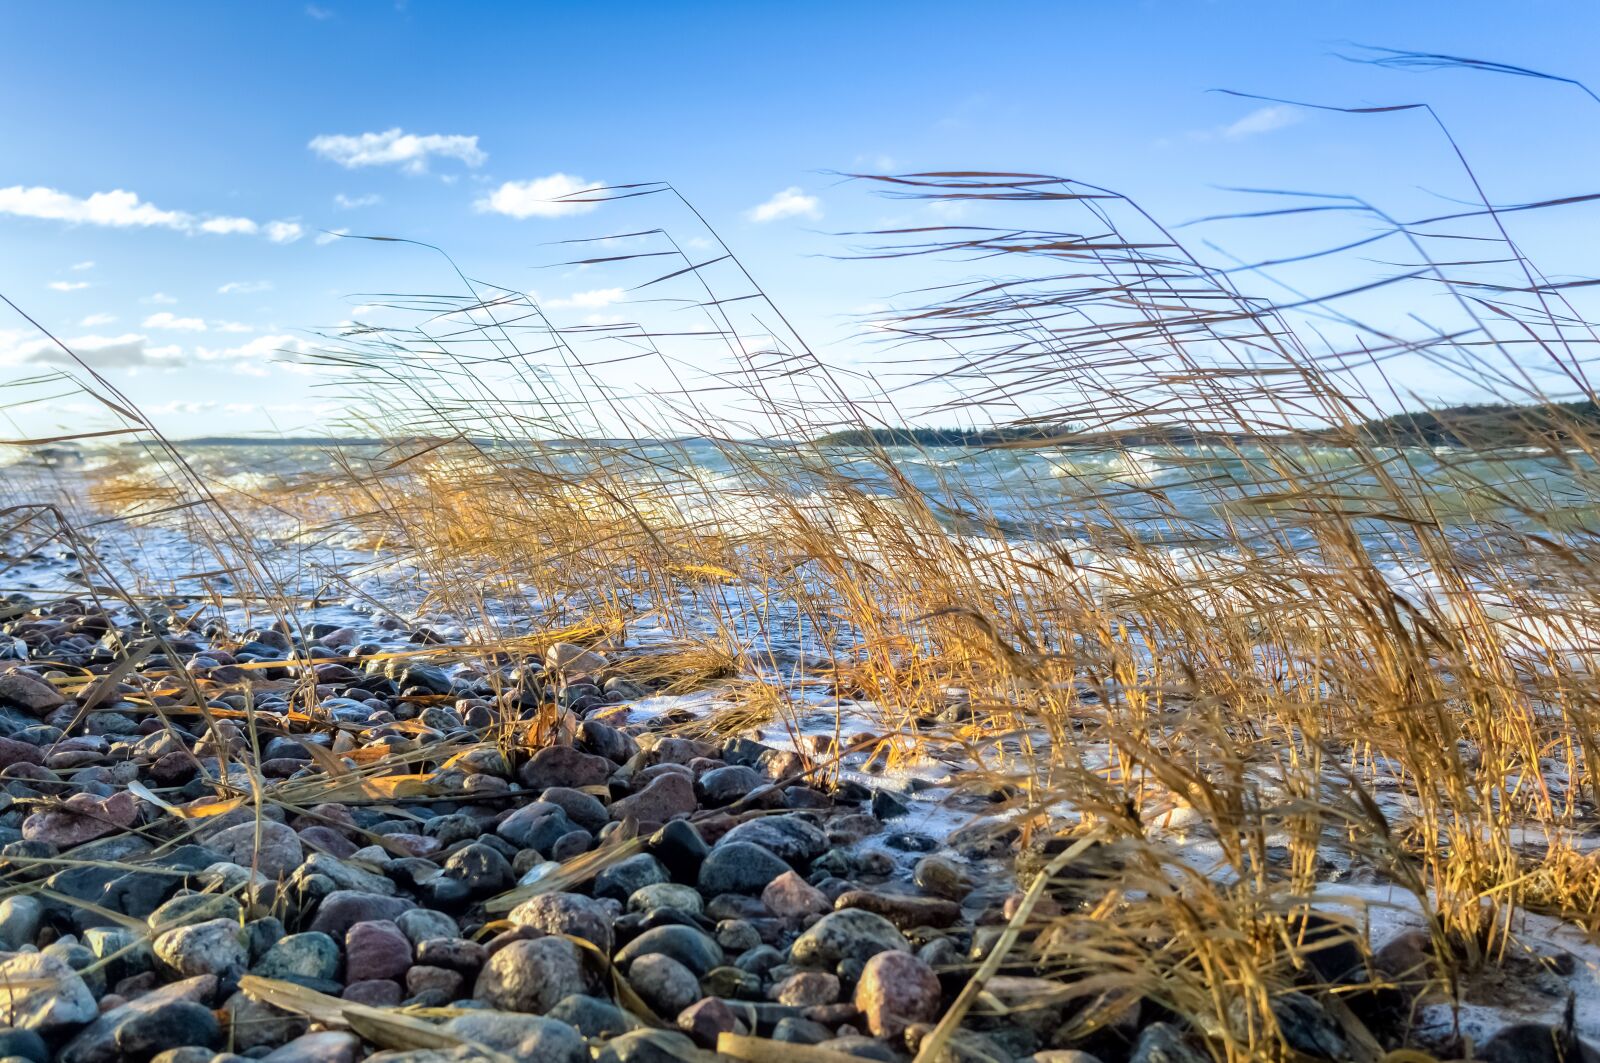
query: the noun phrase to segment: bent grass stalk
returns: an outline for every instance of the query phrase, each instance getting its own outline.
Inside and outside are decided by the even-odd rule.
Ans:
[[[560,327],[526,296],[456,276],[461,295],[374,299],[390,316],[326,338],[323,355],[356,397],[350,426],[389,442],[378,456],[343,453],[320,471],[245,490],[219,481],[174,447],[163,451],[165,483],[144,465],[104,468],[93,501],[144,524],[175,526],[212,550],[237,599],[292,623],[298,599],[263,561],[262,526],[287,545],[331,536],[410,566],[427,594],[417,610],[467,621],[470,640],[417,650],[426,659],[505,663],[560,638],[590,642],[683,692],[723,687],[727,716],[684,726],[732,731],[774,719],[799,739],[799,714],[831,706],[842,746],[848,713],[870,714],[872,754],[884,763],[960,762],[968,789],[1000,796],[988,825],[1020,849],[1074,836],[1070,854],[1115,853],[1083,903],[1026,907],[968,989],[1009,962],[1038,969],[1086,999],[1109,993],[1156,1001],[1204,1030],[1218,1059],[1287,1058],[1271,1001],[1307,977],[1305,921],[1342,883],[1390,882],[1408,893],[1436,945],[1429,980],[1449,997],[1517,949],[1522,912],[1548,913],[1595,931],[1600,871],[1592,853],[1600,570],[1595,521],[1600,473],[1585,346],[1598,342],[1570,287],[1542,282],[1489,203],[1444,217],[1397,220],[1358,200],[1331,200],[1416,258],[1410,269],[1325,296],[1269,299],[1241,290],[1254,271],[1208,261],[1122,195],[1048,175],[960,172],[865,178],[899,199],[1008,211],[1006,223],[922,226],[872,234],[880,266],[956,270],[875,323],[885,366],[914,367],[915,381],[886,388],[863,370],[833,366],[801,338],[728,249],[696,260],[665,228],[631,231],[628,253],[599,256],[639,297],[626,308],[653,320]],[[1456,427],[1470,445],[1443,452],[1386,439],[1370,425],[1402,362],[1474,382],[1532,409]],[[963,455],[993,475],[966,478],[936,449],[826,443],[827,432],[899,425],[913,404],[922,417],[1049,430]],[[252,786],[252,801],[302,809],[448,759],[453,749],[405,749],[317,785]],[[1403,337],[1361,318],[1362,297],[1375,290],[1443,294],[1453,322]],[[1492,285],[1437,250],[1468,240],[1500,248],[1514,279]],[[670,185],[594,192],[623,210],[687,209]],[[505,748],[539,741],[561,722],[502,720],[493,739]],[[922,1042],[927,1056],[964,1018],[958,1008]],[[1042,876],[1028,890],[1033,903],[1055,888]],[[1535,362],[1562,388],[1546,395]],[[311,713],[314,681],[296,695]]]

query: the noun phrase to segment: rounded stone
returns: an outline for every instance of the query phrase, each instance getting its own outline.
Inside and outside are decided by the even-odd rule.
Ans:
[[[566,934],[589,941],[609,955],[613,942],[611,914],[605,907],[589,897],[571,893],[549,893],[540,895],[523,902],[511,911],[509,918],[514,925],[532,927],[549,934]]]
[[[975,889],[973,882],[956,863],[940,855],[929,855],[918,861],[913,872],[913,881],[923,892],[951,901],[960,902]]]
[[[622,1010],[609,1001],[586,995],[576,994],[561,999],[547,1014],[551,1019],[558,1019],[576,1028],[583,1036],[593,1038],[613,1037],[633,1028],[635,1024]]]
[[[550,787],[539,795],[539,801],[561,807],[572,822],[592,833],[601,829],[610,819],[605,805],[592,795],[570,787]]]
[[[287,936],[274,943],[251,969],[253,973],[262,977],[304,983],[322,983],[335,980],[338,974],[341,954],[338,943],[329,935],[318,932],[307,932]]]
[[[542,1014],[568,995],[584,993],[586,986],[582,963],[577,946],[560,936],[510,942],[491,957],[479,975],[474,988],[474,997],[497,1009]]]
[[[787,871],[767,884],[760,896],[769,910],[780,917],[798,919],[807,915],[827,912],[832,907],[826,895],[792,871]]]
[[[394,922],[386,920],[355,922],[345,934],[346,967],[351,973],[363,979],[400,979],[413,963],[413,952],[411,942]]]
[[[725,893],[760,894],[774,880],[792,870],[789,864],[769,850],[749,842],[730,842],[724,839],[710,851],[699,869],[698,883],[701,893],[712,897]]]
[[[16,951],[24,946],[33,944],[41,925],[45,910],[42,902],[32,896],[16,895],[0,900],[0,948],[9,951]]]
[[[274,1048],[293,1040],[307,1032],[310,1024],[305,1017],[276,1007],[240,991],[232,994],[223,1006],[229,1020],[229,1035],[233,1051],[242,1053],[258,1047]]]
[[[628,980],[636,992],[658,1016],[674,1017],[699,999],[701,994],[698,978],[684,965],[664,954],[649,953],[639,956],[629,967]]]
[[[596,876],[593,889],[594,896],[625,901],[641,888],[670,881],[667,871],[655,857],[647,853],[640,853],[608,866]]]
[[[830,848],[827,835],[806,816],[796,813],[758,817],[738,824],[723,837],[719,845],[741,842],[749,842],[763,847],[791,864],[797,865],[807,863]]]
[[[58,958],[37,953],[17,953],[0,960],[0,986],[6,986],[6,992],[0,992],[0,1025],[46,1034],[87,1023],[97,1015],[96,1001],[85,982],[69,964]]]
[[[631,941],[616,953],[615,962],[628,967],[637,958],[647,954],[657,953],[669,956],[699,977],[723,962],[722,950],[711,937],[694,927],[681,925],[665,925],[648,930]]]
[[[801,966],[832,969],[842,961],[851,960],[863,963],[879,953],[888,951],[910,953],[910,944],[894,925],[882,917],[864,910],[851,908],[837,911],[823,917],[794,942],[790,951],[791,961]]]
[[[546,1017],[493,1011],[460,1014],[445,1024],[444,1030],[463,1039],[520,1060],[535,1060],[541,1063],[588,1063],[589,1054],[580,1033],[565,1022]]]
[[[881,1037],[899,1037],[909,1024],[934,1021],[938,1014],[941,997],[940,983],[932,969],[913,955],[897,951],[881,951],[867,960],[856,989],[855,1004],[865,1017],[871,1034]]]
[[[649,912],[661,909],[671,909],[697,915],[703,912],[703,900],[698,891],[691,887],[677,883],[661,882],[638,888],[627,899],[627,910],[634,912]]]
[[[773,1000],[782,1005],[805,1007],[831,1004],[839,1000],[840,984],[838,977],[831,973],[816,971],[799,971],[773,986],[770,995]]]
[[[459,936],[460,928],[455,920],[447,914],[428,908],[410,908],[393,919],[414,946],[426,940],[437,938],[455,938]]]
[[[272,879],[288,876],[304,861],[304,849],[300,838],[292,828],[270,819],[262,819],[258,823],[246,823],[226,829],[212,836],[205,844],[224,854],[228,861],[247,868],[254,866],[262,874]]]
[[[190,1046],[216,1047],[221,1041],[221,1029],[212,1011],[203,1005],[190,1001],[174,1001],[151,1010],[135,1012],[116,1026],[113,1037],[118,1050],[125,1058],[134,1059],[145,1058],[166,1049]]]
[[[209,974],[224,983],[234,982],[247,970],[249,958],[243,930],[237,922],[229,919],[215,919],[166,931],[156,938],[154,948],[157,957],[171,969],[186,977]]]
[[[642,825],[661,825],[672,819],[693,813],[698,806],[692,780],[685,774],[675,772],[659,776],[637,793],[613,802],[610,809],[611,819],[619,821],[631,816]]]

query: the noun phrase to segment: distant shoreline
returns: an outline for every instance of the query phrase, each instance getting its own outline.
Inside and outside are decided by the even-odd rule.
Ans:
[[[982,429],[889,427],[848,429],[812,439],[814,446],[850,448],[900,446],[937,447],[1055,446],[1066,447],[1102,447],[1110,445],[1186,445],[1207,443],[1294,442],[1348,445],[1357,442],[1384,445],[1487,447],[1525,445],[1534,442],[1559,442],[1573,438],[1573,428],[1600,431],[1600,406],[1588,401],[1542,405],[1470,404],[1399,414],[1336,429],[1293,431],[1265,434],[1196,431],[1178,426],[1154,426],[1134,431],[1092,432],[1073,426],[999,427]],[[187,446],[287,446],[366,447],[391,446],[401,440],[370,437],[295,436],[279,437],[205,436],[172,441]],[[642,442],[683,443],[694,438],[664,440],[599,439],[591,442],[618,444]],[[484,446],[504,445],[489,439],[470,440]],[[552,440],[547,442],[577,445],[581,440]],[[753,443],[778,443],[782,440],[749,440]],[[123,447],[144,446],[148,443],[122,443]]]

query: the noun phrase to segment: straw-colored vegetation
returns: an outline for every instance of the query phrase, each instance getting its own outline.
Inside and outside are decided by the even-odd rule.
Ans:
[[[325,535],[413,566],[429,612],[468,624],[462,643],[417,647],[428,659],[480,661],[575,637],[623,654],[676,691],[720,689],[727,715],[685,727],[786,729],[826,691],[842,711],[871,715],[866,750],[881,764],[961,763],[968,788],[1000,798],[976,828],[1005,832],[1042,867],[1067,838],[1094,837],[1071,877],[1047,884],[1000,964],[1058,980],[1088,1030],[1140,995],[1197,1025],[1221,1060],[1281,1056],[1273,1000],[1293,986],[1327,986],[1314,961],[1342,884],[1394,883],[1415,896],[1434,946],[1410,988],[1444,1000],[1523,954],[1520,913],[1546,913],[1599,932],[1600,870],[1594,851],[1600,692],[1594,678],[1600,579],[1594,524],[1600,433],[1571,399],[1593,401],[1585,370],[1593,334],[1570,286],[1544,280],[1487,201],[1432,219],[1395,220],[1362,203],[1329,200],[1381,233],[1389,257],[1413,260],[1381,289],[1393,303],[1423,298],[1449,322],[1401,333],[1357,318],[1348,299],[1244,295],[1247,272],[1215,266],[1114,192],[1051,176],[970,173],[874,178],[891,196],[1033,212],[1028,226],[959,224],[875,235],[875,256],[943,261],[954,278],[876,321],[883,365],[914,365],[926,393],[951,396],[932,422],[1074,425],[1071,434],[1005,441],[941,467],[949,452],[817,443],[828,432],[903,424],[894,393],[810,349],[725,250],[683,251],[666,228],[583,249],[635,291],[634,322],[564,328],[522,295],[463,280],[465,296],[392,301],[387,318],[328,337],[321,360],[343,367],[361,433],[395,441],[283,484],[224,489],[168,454],[169,484],[107,476],[95,501],[215,543],[237,596],[293,617],[254,529],[273,529],[282,550],[310,549]],[[1383,383],[1418,365],[1472,380],[1532,411],[1474,450],[1389,445],[1362,426],[1394,404]],[[681,209],[669,187],[601,192],[631,211]],[[306,807],[350,780],[339,776],[265,797]],[[1335,1011],[1363,1058],[1380,1058],[1355,1005]],[[1174,424],[1208,437],[1185,447],[1127,442]],[[646,365],[679,387],[646,395],[628,385]],[[508,721],[502,744],[542,740]],[[1500,278],[1458,263],[1464,244]],[[399,770],[381,760],[358,770],[375,779]]]

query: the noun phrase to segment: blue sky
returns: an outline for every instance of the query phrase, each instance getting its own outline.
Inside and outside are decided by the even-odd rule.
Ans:
[[[658,206],[631,204],[568,214],[550,209],[548,193],[593,182],[670,180],[699,207],[818,351],[847,365],[881,357],[855,343],[853,312],[884,306],[931,273],[830,258],[853,244],[836,232],[929,221],[927,206],[888,203],[833,171],[1011,168],[1062,174],[1127,191],[1167,222],[1258,206],[1228,185],[1362,193],[1398,211],[1431,210],[1469,190],[1436,133],[1414,114],[1366,118],[1286,110],[1209,91],[1222,88],[1342,105],[1431,101],[1448,121],[1495,200],[1509,202],[1590,191],[1600,154],[1600,106],[1552,84],[1447,71],[1422,74],[1351,64],[1333,55],[1355,42],[1472,55],[1599,81],[1600,7],[1582,2],[1126,2],[853,4],[339,2],[311,4],[7,3],[0,38],[0,291],[78,351],[173,434],[328,431],[339,414],[339,388],[280,353],[349,318],[367,293],[457,290],[438,257],[412,247],[326,238],[325,230],[405,237],[445,247],[471,276],[539,295],[559,320],[627,311],[607,295],[623,282],[602,272],[550,269],[554,241],[637,226]],[[1595,234],[1592,215],[1576,211],[1556,221],[1528,220],[1526,238],[1551,271],[1576,270]],[[19,380],[57,367],[38,334],[0,306],[0,374]],[[6,410],[17,435],[110,423],[79,399]],[[1214,236],[1240,256],[1302,245],[1316,227],[1283,223],[1221,228]]]

